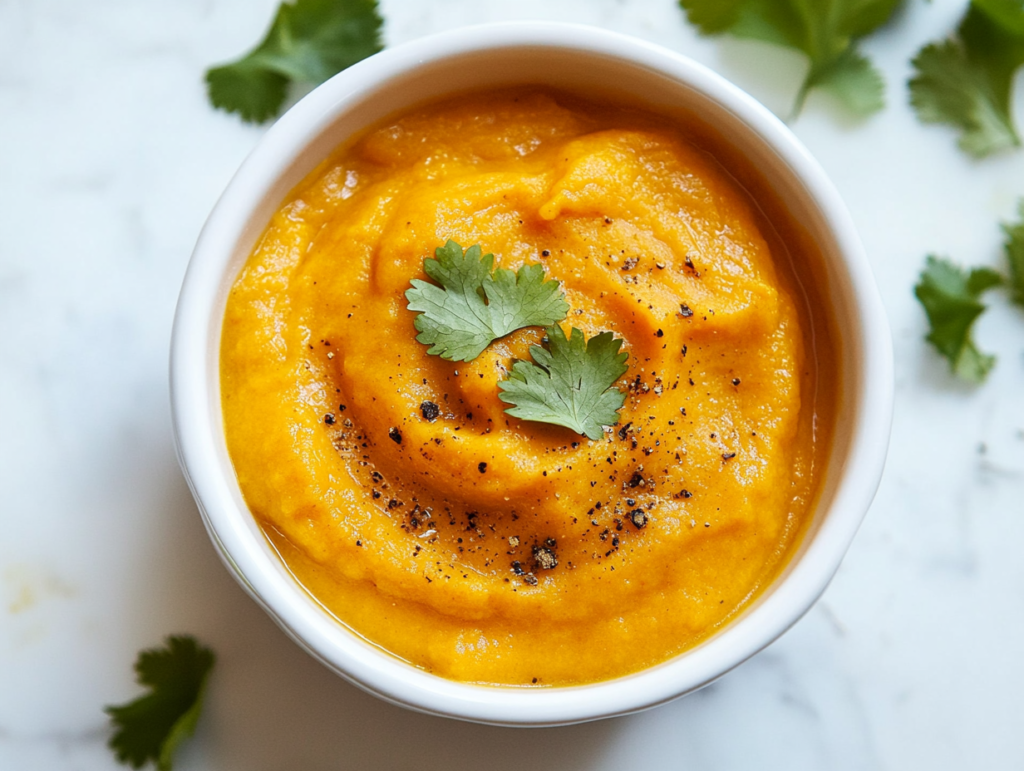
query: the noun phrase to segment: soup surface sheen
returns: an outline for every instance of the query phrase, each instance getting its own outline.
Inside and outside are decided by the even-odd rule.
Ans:
[[[651,666],[696,645],[735,616],[778,574],[806,528],[828,445],[831,417],[820,351],[828,336],[813,319],[780,239],[747,194],[715,159],[663,119],[542,89],[517,89],[436,103],[395,118],[340,149],[294,190],[273,218],[230,292],[223,326],[221,357],[222,404],[228,447],[246,503],[297,579],[342,623],[392,654],[433,673],[460,681],[513,685],[567,685],[605,680]],[[540,264],[561,284],[571,309],[561,326],[622,337],[630,368],[617,384],[628,395],[618,423],[595,442],[565,429],[508,417],[497,382],[544,337],[541,328],[527,328],[497,341],[473,362],[446,362],[419,343],[404,294],[413,278],[426,279],[422,262],[449,239],[494,253],[498,268]],[[433,421],[425,417],[424,402],[440,407]]]

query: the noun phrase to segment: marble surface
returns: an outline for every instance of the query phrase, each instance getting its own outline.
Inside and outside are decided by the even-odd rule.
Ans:
[[[828,98],[814,95],[793,128],[835,180],[861,231],[892,323],[897,355],[897,404],[891,453],[880,492],[842,568],[821,602],[781,641],[700,694],[638,716],[561,729],[517,730],[481,727],[413,714],[360,693],[307,657],[236,587],[211,548],[173,455],[168,411],[166,350],[177,291],[196,236],[215,199],[263,131],[209,108],[201,80],[206,66],[238,55],[261,36],[277,0],[0,0],[0,769],[115,769],[102,707],[137,694],[130,665],[137,651],[173,632],[191,632],[216,649],[219,660],[198,734],[179,756],[178,770],[461,769],[985,769],[1024,769],[1024,558],[1024,315],[998,297],[977,330],[982,346],[1001,358],[989,382],[978,389],[958,385],[921,341],[925,321],[910,292],[926,253],[939,252],[976,265],[999,263],[999,221],[1011,218],[1024,191],[1024,150],[976,163],[955,152],[950,131],[917,125],[905,101],[909,59],[921,44],[952,29],[964,0],[912,0],[893,24],[864,44],[890,82],[890,106],[867,121],[851,122]],[[607,26],[684,52],[720,72],[779,112],[786,112],[801,73],[800,57],[759,43],[698,39],[672,0],[382,0],[390,45],[457,25],[505,19],[553,19]],[[1017,106],[1024,105],[1024,77],[1016,86]]]

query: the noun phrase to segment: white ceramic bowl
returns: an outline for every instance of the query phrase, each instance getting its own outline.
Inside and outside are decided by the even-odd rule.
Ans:
[[[296,642],[335,673],[388,701],[432,714],[500,725],[559,725],[630,713],[664,703],[707,685],[775,640],[810,608],[834,575],[876,491],[888,445],[893,389],[891,343],[883,308],[851,218],[821,168],[780,121],[746,94],[697,63],[654,45],[595,28],[547,23],[516,23],[460,29],[390,49],[346,70],[309,94],[273,126],[236,174],[203,228],[186,274],[176,314],[171,351],[172,410],[179,458],[213,542],[238,581]],[[784,573],[741,615],[698,647],[644,672],[594,685],[544,689],[482,687],[449,681],[413,668],[360,639],[332,619],[291,577],[245,507],[225,446],[220,405],[218,363],[222,318],[229,287],[283,198],[334,148],[356,132],[417,103],[458,91],[536,82],[584,94],[632,98],[661,114],[696,114],[715,129],[727,146],[763,175],[773,193],[821,250],[826,273],[822,293],[831,305],[841,340],[842,396],[832,452],[813,524]]]

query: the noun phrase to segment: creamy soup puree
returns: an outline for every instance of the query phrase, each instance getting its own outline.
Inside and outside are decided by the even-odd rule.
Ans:
[[[643,669],[691,648],[736,617],[782,570],[808,524],[830,440],[835,385],[828,330],[796,277],[811,283],[804,255],[707,147],[665,119],[544,89],[528,88],[463,96],[396,116],[338,150],[287,197],[240,272],[228,298],[221,343],[222,408],[228,446],[244,500],[299,582],[335,617],[355,633],[415,666],[457,681],[524,686],[570,685],[605,680]],[[405,295],[412,279],[426,279],[422,262],[449,240],[491,252],[502,269],[539,263],[561,286],[570,309],[561,326],[594,335],[609,330],[622,339],[629,369],[617,384],[626,397],[618,422],[595,441],[563,428],[509,417],[497,385],[545,334],[534,326],[499,339],[471,362],[447,362],[420,344]]]

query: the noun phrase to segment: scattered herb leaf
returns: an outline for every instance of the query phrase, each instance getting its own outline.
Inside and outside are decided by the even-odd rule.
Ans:
[[[1004,248],[1007,257],[1009,270],[1008,283],[1011,299],[1015,303],[1024,307],[1024,198],[1018,203],[1018,210],[1020,219],[1017,223],[1003,224],[1002,228],[1006,237]]]
[[[452,361],[472,361],[494,340],[527,326],[548,326],[564,318],[569,309],[558,281],[546,280],[542,265],[525,265],[515,272],[500,268],[493,272],[494,254],[482,255],[478,244],[465,249],[450,239],[446,245],[435,250],[435,259],[424,259],[424,270],[440,287],[419,279],[412,279],[413,288],[405,291],[409,310],[419,313],[415,321],[419,342],[432,346],[427,352]]]
[[[975,384],[983,381],[995,362],[995,357],[981,353],[974,343],[971,333],[974,322],[987,308],[979,299],[986,290],[1003,284],[1002,276],[990,268],[976,268],[966,271],[944,259],[928,256],[925,268],[914,291],[929,318],[930,331],[926,338],[950,363],[953,373]]]
[[[231,63],[209,69],[206,74],[209,98],[214,106],[240,115],[246,121],[260,123],[272,118],[281,110],[289,82],[319,84],[346,68],[382,49],[381,36],[382,19],[378,12],[377,0],[297,0],[293,3],[281,3],[267,36],[250,53]]]
[[[514,406],[505,413],[522,419],[564,426],[593,440],[603,437],[603,427],[616,424],[626,396],[612,385],[628,370],[625,362],[628,355],[619,351],[623,340],[615,338],[611,332],[603,332],[587,340],[583,332],[573,327],[568,340],[560,326],[554,325],[546,330],[549,347],[531,346],[532,362],[519,361],[515,363],[508,378],[499,383],[500,399]]]
[[[799,114],[808,92],[815,87],[831,93],[856,115],[867,115],[884,107],[884,81],[876,69],[856,48],[857,41],[886,23],[903,0],[718,0],[678,0],[690,22],[706,35],[728,33],[738,37],[758,40],[798,50],[808,57],[810,65],[795,102],[793,116]]]
[[[960,130],[959,147],[971,155],[981,157],[1022,144],[1011,117],[1011,97],[1014,74],[1024,62],[1024,4],[1019,0],[973,0],[954,37],[925,46],[912,61],[916,73],[910,81],[911,102],[921,122],[949,124]]]
[[[165,648],[141,651],[135,663],[138,684],[150,687],[150,692],[127,704],[105,708],[117,730],[109,742],[119,761],[137,769],[152,760],[160,771],[171,771],[174,752],[194,731],[201,711],[207,678],[215,660],[213,652],[197,643],[192,636],[172,636],[167,638]]]

